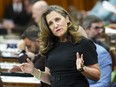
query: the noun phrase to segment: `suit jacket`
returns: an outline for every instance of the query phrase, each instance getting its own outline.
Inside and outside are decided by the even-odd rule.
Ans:
[[[22,26],[27,24],[29,22],[30,18],[30,14],[27,13],[24,7],[24,6],[23,4],[23,8],[21,12],[17,12],[13,10],[13,5],[11,4],[12,5],[7,6],[4,13],[4,18],[7,19],[11,19],[14,23],[18,25],[22,25]]]

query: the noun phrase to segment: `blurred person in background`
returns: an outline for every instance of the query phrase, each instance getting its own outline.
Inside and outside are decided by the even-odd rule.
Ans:
[[[27,28],[29,26],[33,25],[37,25],[34,20],[32,16],[32,8],[33,4],[37,2],[37,1],[41,1],[39,0],[25,0],[23,1],[24,3],[25,8],[27,12],[27,13],[31,15],[31,19],[30,20],[26,26],[25,28]]]
[[[27,9],[29,13],[32,13],[32,17],[34,20],[33,22],[33,19],[30,23],[30,25],[34,24],[36,27],[37,29],[37,26],[39,31],[39,27],[38,24],[41,17],[42,13],[46,11],[48,4],[43,0],[28,0],[26,1],[25,2],[25,3],[27,7],[26,9]],[[29,57],[33,60],[34,58],[34,61],[33,61],[36,67],[42,70],[44,70],[42,69],[46,67],[45,66],[44,63],[45,65],[45,60],[43,59],[39,59],[36,57],[35,59],[34,54],[36,54],[39,52],[38,51],[39,50],[36,50],[37,52],[37,53],[33,52],[35,51],[29,51],[25,53],[28,55],[28,57]],[[38,49],[38,47],[39,46],[34,46],[31,48],[27,45],[25,43],[29,44],[28,43],[30,42],[26,42],[27,40],[25,42],[24,38],[19,44],[18,46],[22,51],[24,54],[26,50],[25,47],[27,47],[28,51],[30,49]],[[50,86],[44,83],[41,83],[41,87],[48,87]],[[22,58],[20,59],[19,57],[19,60],[22,64],[22,62],[26,62],[26,61],[25,57],[24,59]],[[15,66],[14,68],[9,71],[13,71],[14,69],[14,71],[19,69],[20,68]],[[42,57],[40,55],[37,57]],[[37,35],[36,31],[35,34],[36,35]],[[28,32],[31,33],[31,31]],[[30,37],[28,36],[27,36],[28,38]],[[37,38],[37,37],[38,36],[34,37]],[[29,41],[32,42],[34,41]],[[24,56],[26,56],[25,54]]]
[[[112,59],[108,51],[103,47],[98,44],[95,43],[96,47],[96,51],[98,55],[98,62],[100,69],[100,74],[101,72],[100,79],[97,81],[96,81],[88,79],[90,86],[91,87],[110,87],[111,83],[111,79],[112,67]]]
[[[42,70],[43,72],[45,69],[45,58],[40,56],[39,53],[39,41],[38,37],[39,39],[38,33],[39,35],[39,28],[37,26],[33,25],[29,27],[24,31],[24,33],[22,35],[23,42],[19,43],[18,47],[20,47],[18,48],[22,50],[22,51],[20,55],[21,55],[18,59],[20,63],[28,62],[25,60],[28,58],[33,62],[35,67],[38,69]],[[13,68],[8,71],[10,72],[14,72],[21,71],[19,66],[14,66]],[[46,84],[41,82],[41,87],[50,87],[50,86]]]
[[[36,24],[34,23],[35,26],[38,27],[38,30],[39,30],[38,22],[39,22],[41,15],[37,15],[37,14],[39,14],[39,12],[42,12],[43,10],[40,10],[40,11],[36,10],[36,8],[38,9],[38,8],[43,8],[41,7],[41,2],[42,2],[42,4],[44,4],[45,5],[46,4],[46,8],[47,8],[47,5],[45,1],[38,1],[37,2],[35,1],[35,2],[31,0],[28,0],[30,4],[31,8],[34,6],[34,8],[33,9],[36,10],[37,12],[33,13],[33,15],[37,15],[37,16],[35,17],[36,18],[38,19],[38,22],[36,22]],[[25,42],[23,38],[18,45],[18,47],[21,53],[25,53],[26,52],[26,45],[25,45]],[[30,55],[30,53],[28,53]],[[33,23],[31,25],[33,24]],[[32,2],[31,1],[32,1]],[[40,3],[39,3],[40,2]],[[45,2],[45,3],[44,2]],[[32,11],[31,11],[32,12]],[[36,33],[35,33],[36,34]],[[37,37],[36,37],[37,38]],[[32,54],[33,55],[33,54]],[[25,60],[24,61],[25,61]]]
[[[112,59],[109,53],[106,49],[99,45],[95,43],[96,47],[96,49],[98,56],[98,62],[100,69],[100,74],[101,72],[100,79],[97,81],[96,81],[88,79],[90,86],[91,87],[110,87],[111,85],[111,80],[112,66]]]
[[[88,79],[90,86],[91,87],[110,87],[111,83],[111,79],[112,67],[112,59],[109,53],[106,49],[99,45],[95,43],[96,47],[96,51],[98,55],[98,62],[100,69],[100,74],[101,72],[100,77],[101,78],[97,81]]]
[[[115,23],[112,23],[107,26],[109,27],[116,30],[116,21],[115,19]],[[116,10],[116,4],[114,8],[115,8],[115,12]],[[115,15],[116,17],[116,12]]]
[[[92,9],[86,12],[87,11],[81,12],[85,15],[84,16],[90,15],[94,15],[100,18],[101,19],[106,23],[104,24],[110,24],[108,23],[116,22],[116,17],[112,12],[105,10],[103,6],[102,7],[103,1],[107,1],[113,5],[115,6],[116,4],[116,0],[97,0],[96,4],[94,5]]]
[[[43,0],[26,0],[24,1],[26,8],[27,12],[30,13],[31,13],[32,19],[29,24],[30,25],[34,24],[35,25],[39,27],[38,24],[42,14],[45,12],[48,6],[47,2]]]
[[[88,15],[90,16],[86,16],[83,20],[83,21],[82,25],[86,32],[89,39],[90,39],[94,42],[102,46],[108,51],[109,51],[109,47],[108,44],[105,43],[105,42],[98,40],[100,39],[100,35],[101,37],[102,35],[105,30],[103,21],[99,18],[93,15]]]
[[[3,25],[5,29],[14,29],[11,31],[18,32],[19,33],[20,31],[20,35],[24,30],[26,28],[23,28],[27,25],[31,18],[31,15],[26,11],[24,3],[23,4],[22,0],[12,0],[12,3],[5,8],[4,14]]]
[[[83,24],[82,24],[87,34],[88,38],[89,39],[93,40],[95,44],[97,49],[96,50],[96,51],[98,55],[98,63],[100,68],[101,76],[100,74],[100,79],[97,81],[92,80],[88,79],[90,86],[91,87],[110,87],[111,83],[111,79],[112,65],[112,59],[109,53],[103,46],[104,45],[100,46],[101,44],[99,46],[98,40],[97,42],[94,40],[92,39],[96,39],[100,32],[103,27],[103,23],[102,23],[101,19],[100,19],[97,17],[92,15],[90,16],[85,17],[84,21],[83,19]]]
[[[32,17],[33,17],[35,22],[37,23],[35,24],[38,24],[42,15],[47,9],[48,5],[47,2],[43,1],[45,0],[41,0],[33,4],[32,9]]]

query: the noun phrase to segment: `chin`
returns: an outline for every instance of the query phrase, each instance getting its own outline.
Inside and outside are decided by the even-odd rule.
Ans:
[[[61,33],[59,33],[54,36],[61,37],[65,34]]]

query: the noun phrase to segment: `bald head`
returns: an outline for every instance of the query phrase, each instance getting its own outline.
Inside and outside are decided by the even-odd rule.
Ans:
[[[37,1],[34,5],[33,3],[32,10],[33,17],[36,23],[38,23],[43,13],[47,10],[48,4],[43,0],[39,1]]]

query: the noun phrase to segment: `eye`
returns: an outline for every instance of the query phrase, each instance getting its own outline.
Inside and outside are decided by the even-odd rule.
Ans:
[[[49,22],[48,24],[50,27],[53,23],[54,22]]]
[[[55,20],[56,22],[60,21],[60,18],[56,18]]]

